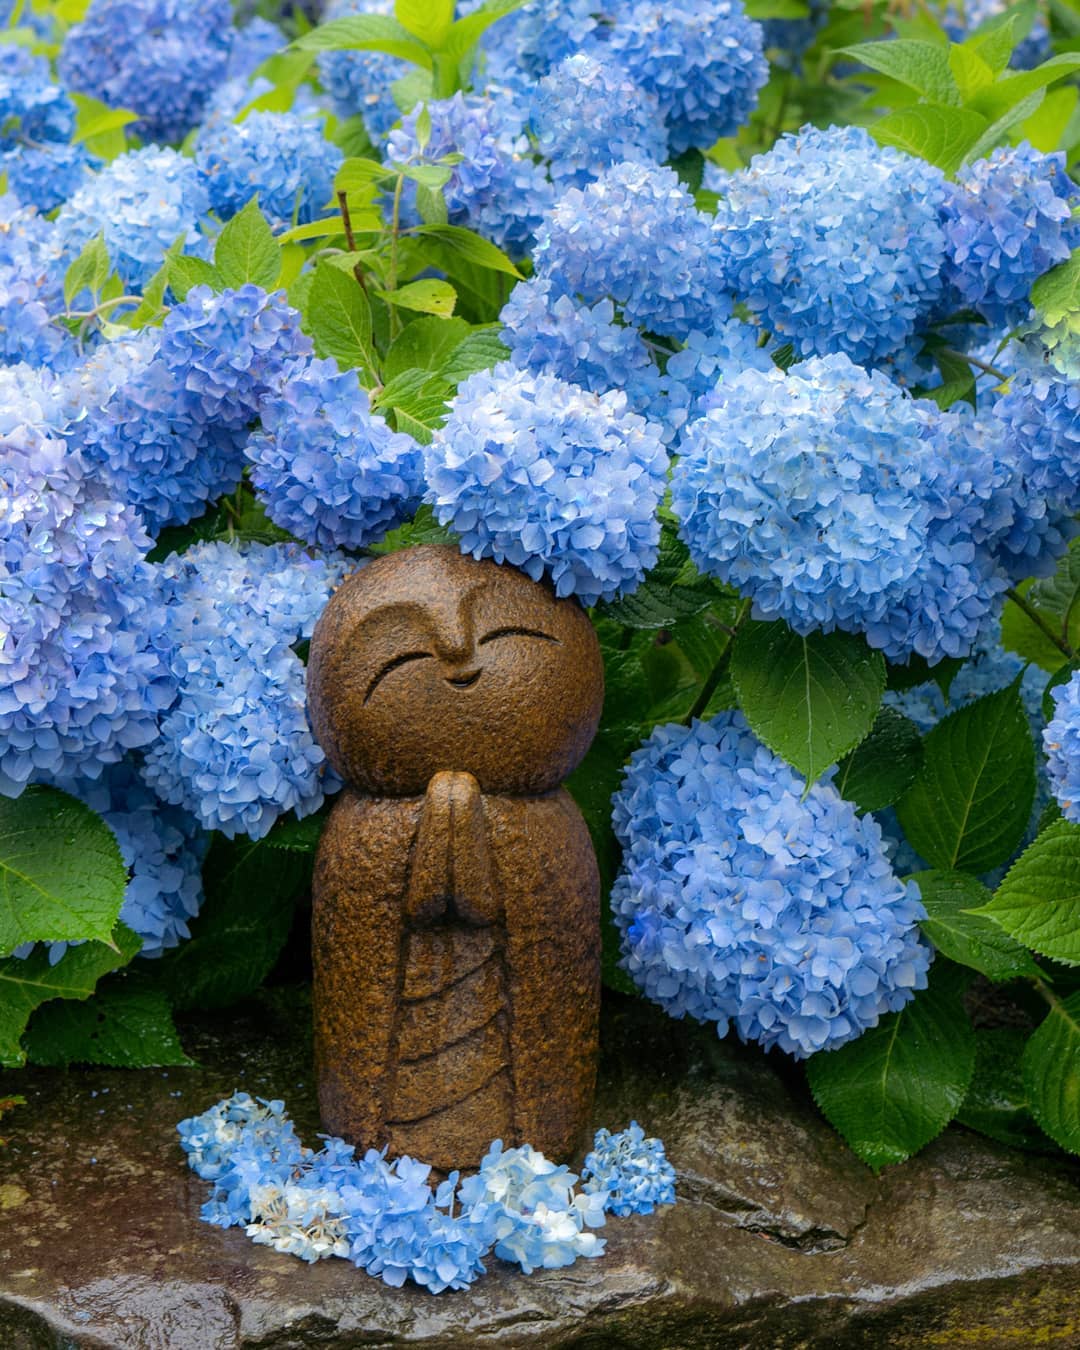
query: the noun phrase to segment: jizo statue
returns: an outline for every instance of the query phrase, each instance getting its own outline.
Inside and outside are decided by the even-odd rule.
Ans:
[[[596,730],[603,698],[602,661],[594,629],[581,606],[510,567],[472,560],[451,547],[418,547],[378,558],[347,579],[331,599],[312,638],[307,681],[312,726],[331,763],[347,784],[326,825],[315,869],[313,930],[317,1075],[323,1126],[362,1147],[387,1145],[445,1170],[476,1167],[492,1138],[533,1145],[556,1159],[571,1154],[588,1119],[594,1083],[600,986],[599,878],[587,827],[561,781],[580,763]]]

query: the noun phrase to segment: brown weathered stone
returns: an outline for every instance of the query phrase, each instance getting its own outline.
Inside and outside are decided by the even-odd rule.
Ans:
[[[464,557],[454,549],[424,547],[379,558],[346,581],[331,600],[313,635],[307,679],[312,722],[330,761],[348,783],[326,826],[316,863],[313,919],[316,1055],[323,1123],[352,1142],[421,1156],[443,1170],[474,1167],[492,1137],[532,1144],[558,1159],[573,1152],[588,1117],[595,1072],[599,982],[599,881],[587,828],[560,781],[582,760],[597,726],[603,697],[602,663],[594,630],[581,607],[513,569]]]

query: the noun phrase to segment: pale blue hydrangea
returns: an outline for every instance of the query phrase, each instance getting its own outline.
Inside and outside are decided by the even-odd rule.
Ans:
[[[162,718],[159,737],[145,755],[145,778],[162,799],[190,811],[206,829],[263,838],[280,815],[292,809],[301,817],[318,810],[328,786],[338,786],[307,723],[303,664],[293,648],[310,638],[314,625],[342,573],[341,565],[310,556],[294,545],[250,545],[239,547],[219,542],[197,545],[181,555],[174,554],[158,567],[158,589],[165,603],[172,641],[171,662],[179,693],[176,702]]]
[[[952,42],[960,43],[1011,7],[1008,0],[949,0],[945,7],[942,22]],[[1037,9],[1032,12],[1031,29],[1014,49],[1008,63],[1015,70],[1029,70],[1050,58],[1052,54],[1051,36],[1046,16]]]
[[[141,115],[134,127],[136,134],[147,140],[179,142],[198,121],[211,90],[225,77],[234,28],[229,0],[92,0],[83,20],[67,30],[57,66],[62,83],[69,89],[97,98],[111,107],[132,109]]]
[[[164,253],[180,238],[188,251],[205,252],[205,242],[197,231],[211,207],[206,187],[195,163],[171,149],[151,146],[123,154],[96,173],[87,176],[82,185],[62,207],[56,221],[57,233],[71,262],[94,237],[102,233],[114,269],[128,288],[138,290],[160,269]]]
[[[442,190],[451,224],[466,225],[517,256],[525,252],[554,196],[543,167],[533,159],[521,112],[505,99],[457,93],[448,99],[430,101],[424,105],[431,120],[429,141],[422,147],[416,130],[421,108],[409,114],[387,139],[386,158],[390,164],[432,164],[450,153],[462,155]],[[415,199],[415,185],[407,184],[406,206]]]
[[[15,194],[9,192],[0,196],[0,266],[13,268],[20,279],[31,284],[36,298],[52,314],[63,308],[63,283],[65,268],[60,238],[54,224],[44,218],[35,206],[23,204]]]
[[[320,52],[318,59],[319,76],[339,115],[345,117],[361,115],[372,142],[380,146],[401,115],[392,93],[392,85],[412,68],[389,53],[358,50]],[[393,0],[329,0],[324,13],[324,22],[364,13],[393,16]]]
[[[145,783],[138,762],[130,757],[116,764],[105,767],[99,778],[58,779],[52,784],[81,799],[102,817],[115,836],[129,876],[119,919],[142,939],[141,956],[157,957],[190,936],[188,921],[197,915],[203,900],[201,866],[210,840],[187,811],[165,804]]]
[[[665,491],[668,460],[659,426],[628,411],[625,393],[614,391],[599,396],[549,375],[528,373],[506,363],[471,376],[459,389],[446,424],[425,450],[426,479],[437,519],[459,533],[463,551],[519,566],[536,580],[547,573],[560,597],[575,593],[585,606],[611,598],[637,584],[656,559],[659,540],[657,509]]]
[[[0,364],[9,365],[24,362],[31,366],[62,370],[76,359],[75,345],[63,329],[57,324],[41,299],[33,277],[12,266],[0,266]]]
[[[633,756],[614,802],[614,826],[625,853],[611,904],[623,941],[623,966],[645,994],[674,1016],[715,1023],[721,1037],[732,1027],[741,1038],[801,1057],[845,1044],[906,1003],[926,982],[932,951],[919,935],[918,921],[926,917],[916,885],[898,882],[884,853],[880,828],[871,816],[860,817],[827,780],[807,786],[801,777],[754,738],[740,712],[727,712],[704,724],[660,726]]]
[[[844,353],[859,363],[879,359],[907,344],[940,297],[946,239],[938,217],[947,191],[941,170],[889,147],[880,147],[862,127],[833,127],[823,130],[811,127],[782,137],[767,153],[756,156],[747,168],[728,177],[717,210],[715,229],[733,290],[781,341],[790,340],[801,355]]]
[[[608,6],[596,4],[596,0],[531,0],[519,10],[493,25],[484,36],[482,70],[487,82],[503,84],[531,92],[537,80],[565,59],[580,51],[593,52],[607,16],[603,12]],[[462,8],[476,9],[478,5],[473,3]]]
[[[260,208],[273,224],[307,223],[328,214],[332,206],[334,177],[344,158],[342,151],[326,139],[321,121],[313,121],[293,113],[252,112],[240,123],[218,122],[201,129],[195,144],[195,162],[204,178],[212,207],[221,219],[229,219],[257,195]]]
[[[686,424],[715,406],[724,381],[747,369],[765,372],[775,369],[771,353],[774,344],[761,345],[759,329],[736,318],[720,322],[710,333],[695,331],[688,334],[684,347],[668,357],[662,385],[665,399],[663,416],[666,424],[676,433]]]
[[[173,701],[175,686],[166,657],[165,615],[151,585],[151,570],[143,560],[151,544],[135,511],[111,498],[80,455],[70,450],[55,430],[60,415],[51,390],[25,366],[0,372],[0,794],[17,797],[31,778],[77,774],[92,775],[155,738],[159,713]]]
[[[21,200],[34,203],[42,212],[50,212],[61,205],[78,190],[97,163],[82,145],[50,144],[44,148],[22,145],[0,152],[0,174],[6,174],[9,187]]]
[[[1014,479],[1001,455],[1001,443],[986,428],[907,397],[880,373],[863,371],[842,355],[808,360],[789,372],[745,370],[719,386],[714,407],[686,429],[672,481],[673,505],[695,564],[752,597],[762,618],[783,618],[801,633],[838,628],[865,633],[869,642],[900,662],[916,651],[931,661],[966,654],[995,615],[1007,583],[994,564],[993,550],[1014,519]]]
[[[1051,692],[1054,708],[1054,715],[1043,732],[1043,745],[1047,758],[1047,770],[1052,791],[1066,819],[1073,822],[1080,821],[1080,672],[1075,672],[1067,682],[1055,687]]]
[[[1059,377],[1051,367],[1041,369],[1024,368],[1013,375],[1008,392],[994,404],[993,414],[1002,424],[1011,439],[1018,467],[1032,493],[1048,501],[1050,512],[1073,514],[1080,508],[1080,385],[1075,380]]]
[[[184,302],[170,311],[159,329],[150,329],[99,347],[69,379],[66,393],[71,421],[70,435],[123,499],[136,505],[154,535],[166,525],[185,523],[239,482],[244,466],[244,448],[262,401],[290,361],[311,351],[310,340],[301,332],[299,314],[286,304],[281,292],[269,294],[250,284],[216,294],[204,286],[192,288]]]
[[[9,149],[16,145],[68,142],[75,128],[75,107],[65,90],[53,82],[47,59],[33,55],[24,48],[8,43],[0,43],[0,148]]]
[[[611,6],[615,22],[609,30],[599,29],[607,37],[601,48],[632,80],[656,96],[666,122],[670,149],[677,154],[691,147],[706,149],[719,137],[733,136],[747,121],[768,78],[768,64],[764,57],[761,25],[747,18],[741,0],[618,0]]]
[[[232,38],[224,80],[249,79],[262,64],[287,47],[288,38],[276,24],[261,16],[256,16],[235,30]]]
[[[302,540],[324,549],[358,549],[381,538],[386,532],[414,514],[423,493],[421,449],[411,436],[392,431],[381,416],[371,411],[367,393],[360,385],[354,370],[339,371],[335,361],[310,358],[292,363],[260,406],[262,430],[253,435],[246,448],[253,483],[270,519]]]
[[[556,182],[582,186],[616,163],[628,160],[657,165],[667,157],[667,135],[657,99],[634,82],[621,65],[579,53],[560,62],[537,86],[532,104],[531,126],[541,153],[548,161],[551,176]]]
[[[1018,146],[998,147],[989,157],[961,167],[944,201],[944,225],[947,247],[945,275],[965,304],[981,312],[992,324],[1011,326],[1026,318],[1030,305],[1032,283],[1051,267],[1067,258],[1080,241],[1080,221],[1072,217],[1074,208],[1080,207],[1080,191],[1066,174],[1064,153],[1042,154],[1023,141]]]
[[[593,1148],[586,1157],[582,1169],[586,1192],[605,1192],[605,1210],[618,1217],[652,1213],[658,1205],[675,1204],[675,1170],[667,1159],[662,1140],[646,1136],[637,1121],[632,1121],[627,1129],[615,1134],[604,1128],[597,1131]]]
[[[682,340],[696,329],[708,331],[732,313],[722,257],[707,217],[695,209],[693,200],[672,169],[626,163],[613,167],[584,189],[570,188],[558,201],[538,232],[535,261],[538,274],[550,280],[556,289],[591,304],[608,296],[619,306],[628,324]]]

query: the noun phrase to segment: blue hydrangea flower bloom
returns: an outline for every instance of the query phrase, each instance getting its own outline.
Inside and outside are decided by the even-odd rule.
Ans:
[[[1057,686],[1051,692],[1054,708],[1054,715],[1043,732],[1043,744],[1047,758],[1047,770],[1052,791],[1066,819],[1075,822],[1080,821],[1080,672],[1076,672],[1067,682]]]
[[[739,0],[622,0],[613,5],[615,21],[602,47],[630,78],[657,97],[667,126],[670,149],[677,154],[691,147],[709,148],[718,137],[731,136],[747,121],[768,78],[761,25],[748,19]]]
[[[381,145],[401,114],[391,92],[392,85],[411,69],[404,61],[387,53],[357,50],[321,52],[318,58],[318,70],[321,81],[341,116],[361,115],[373,144]],[[324,22],[364,13],[393,16],[393,0],[329,0],[324,13]]]
[[[533,101],[531,124],[540,151],[548,161],[552,180],[582,186],[616,163],[630,160],[657,165],[667,156],[667,135],[657,99],[634,82],[621,65],[579,53],[564,60],[538,83]]]
[[[206,249],[197,227],[210,210],[209,195],[196,164],[173,150],[149,146],[120,156],[96,174],[88,175],[83,184],[63,206],[55,224],[70,263],[97,234],[102,234],[113,266],[127,287],[139,290],[161,266],[163,255],[178,238],[184,239],[186,248],[197,251]]]
[[[844,352],[857,362],[875,361],[902,347],[922,324],[940,296],[946,239],[938,218],[947,187],[940,169],[888,147],[878,146],[863,128],[804,128],[796,135],[786,135],[745,169],[727,178],[714,226],[725,257],[729,280],[741,300],[782,340],[790,340],[801,355]]]
[[[652,1213],[656,1206],[675,1204],[675,1170],[667,1159],[663,1144],[658,1138],[647,1137],[637,1121],[632,1121],[626,1130],[615,1134],[603,1127],[596,1132],[593,1148],[585,1159],[582,1171],[586,1192],[602,1192],[606,1194],[605,1209],[618,1217]]]
[[[1066,175],[1064,153],[1043,154],[1024,142],[1014,147],[999,147],[987,158],[962,166],[944,201],[944,225],[947,244],[945,275],[965,304],[980,311],[993,325],[1013,326],[1028,315],[1031,284],[1052,266],[1066,259],[1080,241],[1080,221],[1072,217],[1073,208],[1080,206],[1080,190]]]
[[[15,194],[9,192],[0,196],[0,267],[12,267],[20,279],[31,284],[39,301],[51,312],[56,312],[63,307],[63,281],[66,268],[60,239],[54,223],[45,219],[34,206],[24,206]]]
[[[463,551],[519,566],[535,580],[547,572],[559,597],[575,593],[584,605],[611,598],[637,584],[658,556],[659,524],[656,513],[665,490],[668,461],[659,426],[628,411],[626,396],[617,390],[598,396],[549,375],[528,373],[505,363],[471,377],[461,385],[447,421],[424,452],[429,497],[439,521],[459,532]]]
[[[584,189],[570,188],[559,200],[538,231],[535,259],[538,274],[550,280],[555,288],[590,304],[608,296],[620,307],[627,323],[682,340],[696,329],[708,331],[732,313],[723,261],[707,217],[699,212],[673,170],[627,163],[614,166]]]
[[[1011,377],[1009,391],[994,404],[993,414],[1002,423],[1011,439],[1018,466],[1032,492],[1048,501],[1051,512],[1074,514],[1080,507],[1080,385],[1075,380],[1059,377],[1051,367],[1041,369],[1023,368]]]
[[[65,36],[58,63],[59,75],[66,88],[92,96],[113,107],[132,109],[141,115],[133,130],[146,140],[179,142],[198,121],[210,92],[225,76],[233,33],[232,10],[228,0],[92,0],[82,22],[74,25]]]
[[[54,323],[48,310],[42,301],[33,279],[14,266],[0,266],[0,363],[8,365],[24,362],[31,366],[57,370],[66,369],[76,358],[75,344],[58,324]]]
[[[158,569],[158,587],[165,602],[173,645],[170,662],[180,691],[175,705],[162,717],[159,737],[146,754],[145,780],[164,800],[189,810],[205,828],[262,839],[280,815],[292,808],[301,817],[320,808],[328,781],[336,785],[307,723],[303,664],[292,648],[308,638],[342,571],[340,565],[309,556],[293,545],[233,547],[222,542],[197,545],[182,555],[173,554]]]
[[[244,449],[263,397],[277,384],[289,362],[312,351],[309,339],[301,332],[299,316],[278,292],[270,295],[250,284],[217,294],[202,286],[191,289],[184,303],[171,310],[161,326],[100,346],[69,379],[66,394],[71,425],[69,436],[102,471],[120,497],[136,506],[154,535],[165,525],[186,523],[241,479]]]
[[[54,143],[42,148],[22,145],[0,152],[0,173],[6,174],[10,190],[22,200],[32,202],[43,212],[49,212],[60,206],[79,189],[91,170],[98,162],[90,156],[83,146]]]
[[[92,161],[84,147],[67,144],[75,128],[75,107],[66,92],[53,82],[47,60],[32,56],[26,49],[9,44],[0,47],[0,172],[7,174],[9,189],[44,213],[53,210],[75,191]]]
[[[51,391],[25,366],[0,373],[0,794],[17,796],[31,778],[99,774],[102,765],[120,760],[128,750],[148,743],[156,735],[158,715],[174,698],[175,687],[166,658],[165,614],[153,591],[151,569],[142,561],[151,544],[135,511],[111,499],[80,455],[67,448],[55,429],[60,416]]]
[[[994,566],[993,550],[1014,519],[1013,477],[1000,455],[1000,442],[958,414],[943,415],[931,404],[911,400],[879,373],[863,371],[842,355],[801,362],[791,372],[746,370],[719,386],[714,407],[686,429],[672,481],[673,505],[696,565],[750,595],[763,618],[783,618],[801,633],[839,628],[862,633],[893,660],[905,661],[912,650],[933,661],[966,654],[995,614],[1007,582]]]
[[[521,113],[508,100],[458,93],[449,99],[429,101],[425,106],[431,119],[430,137],[422,148],[416,131],[421,108],[403,118],[401,126],[390,132],[385,156],[390,164],[418,164],[435,162],[451,152],[464,156],[454,167],[443,193],[451,223],[467,225],[518,256],[528,248],[553,195],[544,168],[533,160]],[[408,202],[415,197],[414,185],[408,184]]]
[[[711,333],[690,332],[683,348],[668,358],[662,384],[665,400],[664,419],[674,433],[716,404],[723,381],[746,369],[768,372],[775,368],[771,353],[773,344],[760,346],[758,329],[737,319],[722,321]]]
[[[771,65],[801,73],[803,66],[803,57],[827,22],[830,7],[825,0],[809,0],[808,13],[805,17],[793,19],[767,19],[762,22],[763,46]]]
[[[503,341],[510,347],[510,361],[520,369],[552,375],[598,394],[617,388],[625,392],[631,410],[647,416],[657,405],[663,386],[662,376],[638,330],[616,322],[613,303],[607,298],[590,305],[577,304],[572,298],[555,290],[548,278],[535,277],[516,286],[500,315]]]
[[[291,113],[253,112],[240,123],[224,122],[204,127],[197,138],[195,160],[205,179],[213,209],[223,220],[235,215],[256,193],[263,213],[275,224],[308,223],[328,213],[333,196],[333,179],[344,158],[342,150],[325,139],[322,124]]]
[[[860,817],[827,780],[806,787],[803,779],[756,740],[740,713],[729,711],[704,724],[660,726],[632,757],[614,804],[614,828],[624,849],[623,867],[612,892],[612,907],[623,938],[623,965],[645,994],[674,1016],[714,1022],[721,1037],[733,1026],[739,1037],[801,1057],[844,1044],[906,1004],[925,983],[932,953],[916,925],[925,915],[916,885],[898,882],[883,851],[880,828],[871,816]]]
[[[261,65],[288,45],[288,38],[276,24],[261,16],[255,16],[236,30],[232,38],[224,80],[249,79]]]
[[[262,430],[253,435],[246,448],[253,483],[272,521],[301,539],[324,549],[358,549],[381,538],[389,530],[414,514],[423,493],[421,450],[412,437],[392,431],[381,416],[371,411],[368,396],[353,371],[339,372],[335,361],[310,359],[292,362],[271,394],[261,402]]]

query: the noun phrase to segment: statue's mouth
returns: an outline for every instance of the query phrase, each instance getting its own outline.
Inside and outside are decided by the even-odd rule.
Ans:
[[[477,682],[481,674],[481,670],[477,670],[461,675],[447,677],[447,682],[456,688],[462,689],[469,688]]]

